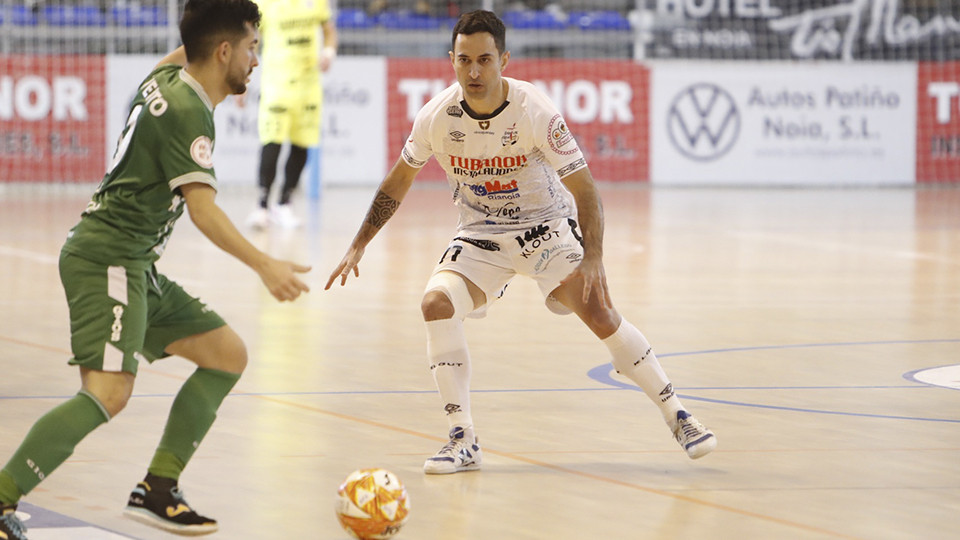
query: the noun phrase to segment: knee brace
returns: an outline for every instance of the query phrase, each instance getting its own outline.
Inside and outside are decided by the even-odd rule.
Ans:
[[[424,293],[436,290],[442,291],[449,299],[454,308],[454,313],[453,318],[462,320],[470,313],[474,310],[474,302],[466,283],[463,278],[454,272],[446,271],[441,271],[433,275],[428,282]]]

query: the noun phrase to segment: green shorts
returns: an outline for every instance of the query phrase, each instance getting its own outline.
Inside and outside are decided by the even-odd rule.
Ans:
[[[66,294],[70,316],[72,358],[68,363],[95,370],[136,374],[140,359],[150,362],[170,355],[165,350],[168,345],[180,339],[212,330],[224,326],[226,322],[198,299],[190,295],[178,284],[159,274],[154,266],[147,270],[108,265],[92,262],[72,254],[61,252],[59,267],[61,280]]]

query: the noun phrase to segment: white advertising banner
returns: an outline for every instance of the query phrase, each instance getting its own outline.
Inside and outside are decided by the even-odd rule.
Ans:
[[[324,78],[324,114],[321,140],[320,179],[324,184],[378,184],[385,173],[386,119],[386,60],[379,57],[339,57]],[[257,133],[257,107],[260,86],[259,69],[255,69],[247,93],[242,100],[233,95],[218,105],[214,116],[217,130],[214,152],[215,170],[220,183],[238,182],[257,185],[260,144]],[[160,56],[136,55],[114,55],[107,58],[107,152],[112,153],[124,123],[129,103],[141,81],[160,60]],[[278,177],[282,176],[282,160],[278,170]],[[301,186],[309,181],[303,177]]]
[[[387,74],[386,57],[375,57],[338,56],[324,78],[324,115],[321,140],[321,181],[327,185],[378,185],[387,171],[387,115],[386,80]]]
[[[320,143],[320,181],[325,184],[378,184],[385,173],[386,65],[383,57],[353,57],[341,56],[335,60],[330,70],[325,74],[322,131]],[[255,69],[245,98],[229,97],[218,107],[215,116],[217,135],[214,157],[218,180],[225,182],[239,181],[257,185],[260,144],[257,133],[257,105],[260,93],[260,69]],[[285,151],[278,167],[278,178],[282,176]],[[305,177],[301,183],[309,182]]]
[[[650,129],[651,133],[651,183],[663,185],[903,185],[915,182],[916,112],[917,73],[914,63],[871,64],[781,63],[652,62]]]

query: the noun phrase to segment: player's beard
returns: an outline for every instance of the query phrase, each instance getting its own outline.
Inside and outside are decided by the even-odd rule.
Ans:
[[[247,88],[247,84],[246,82],[253,70],[249,70],[247,73],[237,76],[232,76],[228,78],[228,84],[232,94],[242,94],[246,92]]]

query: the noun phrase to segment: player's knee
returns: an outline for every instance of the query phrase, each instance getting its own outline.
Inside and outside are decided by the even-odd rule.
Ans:
[[[96,377],[85,380],[84,389],[90,395],[95,398],[112,419],[126,407],[132,394],[134,383],[134,376],[126,373],[111,373],[106,377]]]
[[[240,337],[234,333],[231,339],[227,340],[223,348],[222,355],[222,364],[218,367],[223,371],[239,374],[244,371],[248,363],[248,352],[245,344]]]
[[[455,313],[455,309],[450,299],[444,291],[438,289],[434,289],[425,293],[421,303],[421,310],[425,321],[429,321],[445,319],[449,319],[453,317]]]
[[[434,274],[427,283],[426,290],[421,304],[421,308],[425,321],[429,321],[454,318],[463,319],[474,310],[475,302],[465,278],[455,272],[441,271]]]

